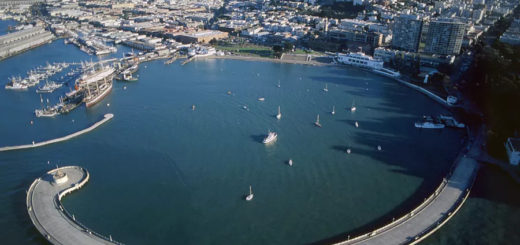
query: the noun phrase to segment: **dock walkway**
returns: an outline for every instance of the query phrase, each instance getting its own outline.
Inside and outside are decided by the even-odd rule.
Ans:
[[[407,214],[395,220],[384,226],[359,236],[337,243],[343,245],[356,244],[385,245],[410,244],[415,244],[421,241],[443,226],[460,208],[468,197],[479,167],[478,161],[470,156],[478,155],[483,139],[482,133],[480,133],[475,141],[468,145],[469,151],[467,155],[459,154],[454,164],[455,168],[449,178],[445,178],[439,186],[430,197],[426,198],[424,202]]]
[[[91,126],[87,128],[74,133],[70,134],[66,136],[50,140],[36,143],[35,141],[31,144],[22,145],[16,146],[10,146],[0,147],[0,152],[5,151],[18,150],[22,149],[33,148],[43,146],[68,140],[91,131],[100,126],[114,117],[114,115],[110,113],[104,115],[103,119],[97,122]]]
[[[92,245],[121,244],[113,241],[111,237],[107,238],[90,230],[76,220],[74,216],[68,213],[61,203],[61,199],[70,192],[80,189],[89,179],[89,172],[82,168],[77,166],[67,166],[49,171],[43,176],[34,181],[27,192],[26,202],[27,210],[32,222],[39,232],[51,243],[57,245],[65,244],[86,245]],[[53,177],[59,171],[66,175],[62,183],[55,181]]]

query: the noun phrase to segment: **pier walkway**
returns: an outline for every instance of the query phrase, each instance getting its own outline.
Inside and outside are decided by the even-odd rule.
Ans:
[[[16,146],[12,146],[0,147],[0,152],[5,151],[18,150],[22,149],[33,148],[43,146],[68,140],[91,131],[100,126],[114,117],[114,115],[110,113],[104,115],[103,119],[97,122],[91,126],[87,128],[74,133],[70,134],[66,136],[50,140],[36,143],[35,141],[31,144],[22,145]]]
[[[109,244],[121,244],[113,241],[111,237],[107,238],[92,231],[77,221],[74,216],[69,214],[65,209],[61,203],[61,199],[70,192],[80,189],[89,179],[89,172],[82,168],[77,166],[67,166],[49,171],[43,176],[34,181],[27,192],[26,202],[28,213],[32,222],[39,232],[51,243],[57,245],[65,244],[86,245]]]
[[[412,211],[384,226],[362,235],[337,243],[342,245],[357,244],[384,245],[411,244],[415,244],[421,241],[443,226],[460,208],[468,197],[479,167],[477,160],[469,156],[477,155],[480,150],[483,138],[482,133],[480,133],[472,144],[468,145],[469,151],[467,155],[460,154],[455,161],[455,167],[449,178],[445,178],[436,190],[422,203]]]

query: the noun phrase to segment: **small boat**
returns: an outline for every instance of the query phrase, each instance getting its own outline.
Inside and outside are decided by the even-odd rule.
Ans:
[[[437,120],[435,120],[430,116],[423,116],[423,121],[419,122],[415,122],[415,127],[419,128],[436,129],[440,129],[445,127],[445,124],[444,124]]]
[[[195,105],[192,105],[192,109],[193,111],[197,108],[196,107]]]
[[[326,83],[325,86],[323,89],[324,92],[328,92],[328,87]]]
[[[351,149],[349,148],[347,148],[346,153],[349,154],[351,153]]]
[[[254,195],[252,191],[252,189],[251,184],[249,189],[250,189],[249,195],[246,196],[245,200],[247,201],[251,201],[253,199]]]
[[[264,138],[263,143],[264,144],[268,144],[274,142],[277,138],[277,133],[275,132],[271,132],[269,129],[267,137]]]
[[[280,88],[281,86],[280,81],[278,81],[277,87]]]
[[[227,94],[230,95],[233,93],[231,91],[227,91]]]
[[[355,127],[358,128],[359,126],[358,122],[356,120],[355,125]]]
[[[40,109],[35,110],[35,113],[36,117],[53,117],[59,114],[58,108],[56,107],[46,107],[48,108]]]
[[[313,124],[318,127],[322,127],[322,126],[319,121],[319,113],[317,116],[316,122]]]
[[[258,97],[258,101],[265,101],[265,98],[264,97],[260,97],[259,99]]]
[[[377,147],[378,151],[381,151],[382,149],[382,148],[379,144]]]
[[[288,164],[290,166],[294,165],[293,164],[293,163],[292,159],[289,159]]]
[[[333,106],[331,114],[334,115],[335,115],[336,111],[335,113],[335,106]]]
[[[357,109],[354,103],[354,100],[352,104],[350,111],[351,109],[351,112],[355,112]]]
[[[276,116],[277,119],[280,120],[282,116],[281,114],[280,107],[279,105],[278,110],[278,112]]]

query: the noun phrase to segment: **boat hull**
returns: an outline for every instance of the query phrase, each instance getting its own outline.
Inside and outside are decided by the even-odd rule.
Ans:
[[[110,83],[108,88],[100,94],[94,98],[90,100],[85,102],[87,108],[91,107],[99,102],[111,92],[113,86],[112,83]]]

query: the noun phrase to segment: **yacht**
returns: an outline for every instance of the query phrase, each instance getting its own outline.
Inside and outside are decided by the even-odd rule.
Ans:
[[[318,127],[322,127],[322,126],[319,121],[319,113],[317,116],[316,122],[313,124]]]
[[[251,201],[253,199],[254,195],[252,191],[252,189],[251,184],[249,189],[250,189],[249,195],[246,196],[245,200],[247,201]]]
[[[357,109],[355,105],[354,100],[350,109],[352,111],[350,112],[355,112]]]
[[[432,117],[428,116],[423,116],[423,121],[419,122],[415,122],[415,127],[419,128],[436,129],[440,129],[445,127],[445,124],[444,124],[437,120],[434,120]]]
[[[278,108],[278,112],[276,116],[277,119],[280,120],[282,116],[280,108],[280,105]]]
[[[355,125],[355,127],[358,128],[359,126],[358,122],[356,120]]]
[[[326,83],[325,86],[323,89],[324,92],[328,92],[328,87]]]
[[[288,162],[289,166],[292,166],[293,164],[292,158],[291,160],[290,158]]]
[[[265,101],[265,98],[264,97],[260,97],[259,99],[258,97],[258,101]]]
[[[274,142],[277,138],[277,133],[275,132],[268,131],[268,134],[266,138],[264,138],[263,142],[264,144],[268,144]]]
[[[61,87],[62,87],[63,84],[59,84],[52,81],[49,83],[50,82],[46,82],[44,86],[37,89],[36,92],[39,93],[51,93],[55,90]]]

